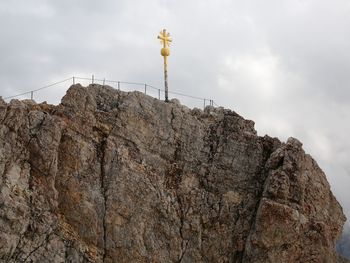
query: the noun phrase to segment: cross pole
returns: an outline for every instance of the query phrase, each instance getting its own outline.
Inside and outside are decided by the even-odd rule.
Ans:
[[[159,33],[158,37],[159,38],[163,47],[161,50],[161,55],[163,56],[164,60],[164,75],[165,93],[165,102],[168,102],[168,82],[167,63],[167,58],[170,54],[170,50],[169,47],[172,40],[170,37],[170,34],[165,30],[167,29],[164,29]]]

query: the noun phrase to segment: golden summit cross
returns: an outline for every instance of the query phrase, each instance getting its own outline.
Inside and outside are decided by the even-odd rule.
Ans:
[[[165,102],[168,102],[168,83],[167,64],[167,58],[170,54],[170,50],[169,47],[172,40],[170,37],[170,33],[167,32],[166,29],[164,29],[159,33],[158,38],[163,46],[163,47],[161,50],[161,55],[163,56],[164,60],[164,74],[165,92]]]

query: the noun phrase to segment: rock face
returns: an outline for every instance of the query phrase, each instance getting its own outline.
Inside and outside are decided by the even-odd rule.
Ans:
[[[123,93],[106,86],[92,85],[85,87],[73,85],[58,106],[13,100],[8,104],[0,99],[0,262],[294,262],[336,262],[335,243],[340,234],[345,219],[340,206],[334,197],[324,174],[313,159],[303,151],[301,143],[291,137],[285,144],[274,138],[257,136],[252,121],[246,120],[230,110],[208,107],[203,111],[196,109],[191,110],[176,103],[165,103],[137,92]]]

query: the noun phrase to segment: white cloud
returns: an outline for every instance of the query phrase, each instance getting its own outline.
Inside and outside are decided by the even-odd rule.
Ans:
[[[247,118],[255,120],[258,133],[278,136],[284,140],[290,136],[297,137],[303,141],[305,149],[312,154],[325,170],[337,197],[344,203],[348,197],[350,144],[348,138],[350,131],[349,83],[350,61],[349,45],[350,39],[350,5],[348,0],[313,0],[257,1],[206,0],[186,1],[182,0],[120,1],[65,0],[57,1],[31,0],[0,1],[0,30],[2,35],[0,69],[1,92],[4,97],[42,86],[53,81],[80,74],[104,78],[142,82],[162,87],[162,59],[159,54],[160,46],[155,36],[163,27],[167,27],[174,39],[169,60],[170,89],[201,97],[213,98],[217,103],[233,109]],[[43,96],[56,101],[65,87],[61,87]],[[203,103],[199,101],[191,104],[200,107]],[[350,217],[350,206],[346,210]]]
[[[31,16],[44,18],[48,18],[52,17],[55,13],[55,10],[46,2],[48,1],[38,0],[31,1],[23,0],[13,0],[11,1],[3,1],[0,5],[0,13],[13,15],[14,16]]]
[[[278,67],[278,58],[270,54],[255,55],[251,54],[247,54],[235,58],[229,57],[225,58],[224,65],[225,72],[219,76],[219,81],[221,80],[220,88],[224,89],[227,92],[231,92],[233,86],[236,93],[239,89],[252,94],[262,100],[266,101],[278,96],[278,79],[281,73]],[[227,80],[224,78],[230,78]],[[222,84],[226,82],[226,85]]]

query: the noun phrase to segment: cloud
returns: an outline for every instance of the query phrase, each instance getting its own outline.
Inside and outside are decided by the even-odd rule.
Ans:
[[[8,96],[45,85],[75,75],[94,76],[102,78],[142,82],[157,86],[163,86],[160,46],[156,38],[157,33],[164,27],[168,28],[174,39],[169,60],[169,78],[170,90],[213,99],[219,104],[230,108],[255,122],[259,135],[268,134],[279,137],[283,140],[291,136],[301,139],[307,152],[311,153],[325,171],[335,193],[350,218],[350,206],[346,203],[350,198],[347,188],[350,184],[350,166],[348,162],[350,147],[348,136],[350,129],[349,83],[350,61],[349,45],[350,39],[350,3],[346,0],[310,0],[260,1],[202,0],[186,1],[182,0],[120,1],[109,0],[98,2],[90,0],[54,1],[35,0],[31,1],[18,0],[0,2],[1,59],[0,66],[1,95]],[[35,98],[57,102],[69,83],[61,85],[48,93],[38,93]],[[202,107],[203,101],[186,101],[192,106]]]

